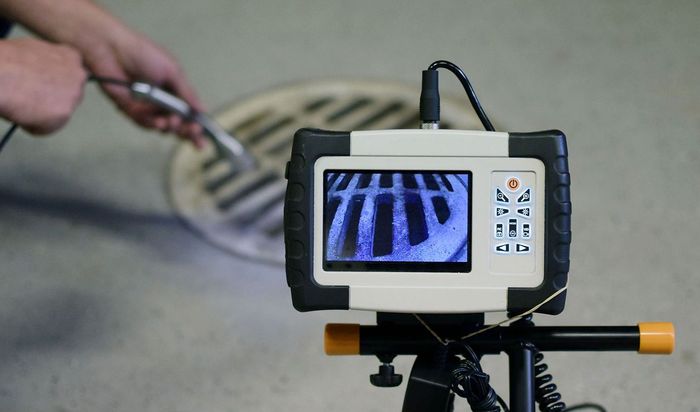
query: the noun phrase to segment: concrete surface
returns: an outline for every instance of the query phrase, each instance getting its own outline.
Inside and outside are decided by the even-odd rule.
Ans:
[[[647,320],[674,320],[678,331],[677,352],[669,358],[631,354],[552,354],[546,358],[568,403],[597,399],[612,411],[699,410],[700,285],[698,239],[700,212],[700,81],[700,3],[694,1],[498,2],[301,1],[271,2],[233,2],[229,0],[107,0],[103,3],[131,24],[172,49],[179,57],[210,107],[289,81],[339,75],[389,78],[418,83],[419,71],[436,58],[454,59],[468,71],[488,112],[509,130],[563,129],[569,135],[574,201],[574,237],[569,298],[566,313],[556,318],[539,317],[542,324],[632,324]],[[67,129],[46,141],[17,136],[0,156],[0,412],[164,411],[400,411],[403,389],[371,388],[366,377],[377,369],[371,358],[326,358],[322,353],[321,331],[325,321],[373,321],[369,313],[297,313],[292,309],[281,268],[260,265],[223,254],[189,233],[173,216],[164,192],[164,172],[173,143],[130,126],[91,85],[84,103]],[[496,388],[506,397],[505,357],[486,360]],[[408,374],[411,358],[398,361],[399,371]],[[443,80],[443,88],[458,87],[455,81]]]

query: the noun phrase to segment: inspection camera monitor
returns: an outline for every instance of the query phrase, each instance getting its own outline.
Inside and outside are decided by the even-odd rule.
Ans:
[[[449,61],[435,61],[423,73],[420,107],[421,129],[337,132],[301,128],[295,135],[287,171],[288,186],[285,199],[284,218],[287,278],[297,310],[352,309],[402,313],[480,313],[492,311],[559,313],[563,310],[569,265],[570,223],[571,210],[566,140],[564,134],[555,130],[532,133],[497,133],[483,109],[464,71]],[[486,131],[439,130],[440,113],[437,69],[447,69],[458,77]]]
[[[445,313],[470,313],[529,310],[566,286],[569,263],[570,221],[569,178],[565,137],[559,130],[528,134],[448,130],[401,130],[338,132],[304,129],[296,132],[288,172],[288,186],[285,205],[286,269],[294,305],[300,311],[331,309],[355,309],[388,312]],[[539,308],[539,312],[555,314],[563,311],[564,293]]]

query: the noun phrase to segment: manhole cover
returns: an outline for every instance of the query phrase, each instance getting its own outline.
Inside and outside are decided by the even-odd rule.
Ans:
[[[295,131],[303,126],[334,130],[405,129],[418,127],[418,100],[420,91],[418,86],[384,81],[332,80],[300,83],[250,97],[223,108],[216,113],[215,118],[226,129],[239,139],[258,160],[257,169],[236,174],[225,160],[217,158],[213,146],[201,151],[194,150],[189,144],[183,143],[177,147],[171,160],[169,176],[169,190],[172,203],[180,217],[194,230],[215,245],[238,255],[266,262],[282,264],[284,260],[283,225],[283,202],[286,185],[283,175]],[[466,98],[454,99],[443,96],[441,110],[443,128],[468,129],[482,129],[478,119],[471,109]]]

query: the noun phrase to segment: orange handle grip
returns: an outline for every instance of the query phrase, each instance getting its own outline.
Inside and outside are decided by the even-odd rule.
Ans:
[[[325,353],[330,356],[347,355],[360,355],[360,324],[327,324],[324,333],[324,343]]]
[[[640,334],[639,339],[639,348],[638,352],[641,354],[671,354],[675,346],[675,329],[673,324],[669,322],[643,322],[638,325]]]

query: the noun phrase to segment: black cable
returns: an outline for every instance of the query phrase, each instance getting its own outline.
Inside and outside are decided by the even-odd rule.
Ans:
[[[453,63],[445,60],[439,60],[432,63],[428,68],[428,70],[436,70],[439,68],[443,68],[452,72],[460,81],[469,99],[472,106],[486,131],[496,131],[485,112],[476,94],[476,93],[467,76],[462,69]]]
[[[488,374],[484,372],[481,366],[479,358],[470,346],[463,343],[457,344],[456,342],[452,349],[464,357],[455,368],[451,372],[453,380],[451,387],[452,391],[457,395],[467,400],[473,412],[501,412],[501,406],[505,412],[510,412],[504,400],[498,396],[489,383],[490,378]]]
[[[504,400],[498,395],[495,396],[497,396],[497,400],[503,409],[504,412],[510,412],[508,406]]]
[[[12,124],[8,130],[7,130],[3,136],[2,140],[0,140],[0,151],[1,153],[4,147],[11,138],[18,127],[17,123],[12,123]]]
[[[533,351],[534,358],[535,392],[535,397],[536,401],[539,405],[541,412],[562,412],[566,410],[566,405],[562,400],[561,394],[557,392],[557,386],[553,382],[553,375],[544,373],[548,370],[548,365],[543,362],[544,356],[533,344],[526,345]]]

